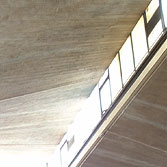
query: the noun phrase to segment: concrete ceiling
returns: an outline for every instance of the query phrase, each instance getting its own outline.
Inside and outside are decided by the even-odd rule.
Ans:
[[[124,111],[123,115],[113,124],[108,129],[104,137],[87,159],[81,166],[84,167],[123,167],[166,167],[167,161],[167,96],[166,92],[167,88],[167,50],[165,56],[165,60],[147,83],[140,92],[133,100]]]
[[[52,153],[55,147],[60,141],[70,124],[104,71],[110,63],[112,59],[125,40],[142,13],[150,1],[150,0],[87,0],[40,0],[36,1],[32,0],[0,0],[0,153],[18,153],[35,151],[46,154]]]

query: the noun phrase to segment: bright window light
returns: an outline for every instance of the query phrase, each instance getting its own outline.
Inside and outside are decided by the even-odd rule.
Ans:
[[[75,137],[75,142],[72,148],[71,150],[70,148],[70,157],[73,153],[71,152],[74,152],[74,154],[78,152],[78,151],[82,146],[88,137],[90,133],[87,128],[89,128],[86,126],[88,126],[86,122],[87,122],[87,120],[89,117],[89,112],[83,108],[78,114],[75,120],[74,121],[73,125],[71,129],[74,133]]]
[[[61,162],[60,151],[59,147],[57,147],[54,153],[50,159],[49,162],[49,167],[56,167],[54,166],[58,167],[61,167]]]
[[[82,115],[83,122],[82,122],[84,126],[83,125],[84,130],[82,131],[85,131],[84,135],[86,138],[87,139],[92,132],[95,127],[100,120],[101,118],[100,100],[99,95],[99,89],[97,85],[95,88],[88,99],[87,100],[87,101],[82,111],[80,112],[84,113]],[[79,121],[78,123],[80,123]]]
[[[117,95],[122,88],[122,83],[121,79],[120,66],[118,53],[115,58],[113,60],[110,66],[109,65],[109,70],[110,78],[111,86],[112,100],[114,100]]]
[[[108,69],[107,69],[101,78],[99,82],[99,87],[101,87],[101,86],[104,82],[108,76]]]
[[[152,0],[148,7],[147,6],[146,13],[146,17],[148,23],[152,17],[159,6],[159,0]]]
[[[68,158],[71,159],[73,158],[82,146],[92,132],[96,125],[97,125],[101,118],[101,112],[99,94],[99,90],[98,85],[97,85],[92,92],[90,96],[87,100],[83,108],[78,114],[73,124],[68,131],[67,136],[71,136],[71,134],[75,136],[75,140],[73,145],[72,146],[69,151]]]
[[[150,34],[148,38],[149,48],[151,48],[156,42],[159,38],[161,33],[162,33],[163,30],[162,25],[162,23],[160,19],[159,21]]]
[[[32,155],[27,155],[23,153],[18,155],[14,154],[10,154],[9,152],[9,154],[3,153],[1,151],[0,156],[0,166],[3,167],[46,167],[46,162],[49,161],[45,159],[45,156],[40,155],[38,156],[32,153]]]
[[[141,61],[145,56],[148,51],[146,38],[146,34],[145,29],[144,20],[143,16],[142,16],[136,25],[132,32],[132,38],[134,53],[135,61],[135,65],[138,66]]]
[[[88,114],[83,112],[83,111],[84,110],[80,111],[73,123],[68,131],[67,136],[72,135],[70,134],[74,135],[74,142],[72,146],[71,148],[70,146],[68,157],[69,160],[73,159],[73,158],[82,146],[87,137],[87,133],[85,127],[84,128],[86,118],[86,114]]]
[[[61,149],[61,157],[62,167],[67,167],[68,155],[68,151],[67,142],[65,142]]]
[[[99,94],[99,89],[97,85],[95,88],[88,99],[85,109],[86,111],[87,109],[87,116],[89,113],[89,120],[88,117],[86,119],[88,124],[86,126],[87,131],[88,129],[93,130],[99,121],[100,121],[101,117],[100,101]]]
[[[167,0],[162,0],[162,7],[164,18],[165,23],[165,27],[167,27]]]
[[[120,50],[120,57],[121,63],[122,75],[123,83],[125,84],[130,77],[134,70],[134,66],[133,55],[131,41],[130,37],[128,37],[128,38]]]
[[[109,79],[108,79],[103,86],[100,91],[101,98],[102,110],[103,111],[107,110],[109,107],[111,103],[110,87]]]

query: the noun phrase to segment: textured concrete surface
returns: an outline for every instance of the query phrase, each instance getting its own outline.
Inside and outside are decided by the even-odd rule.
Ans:
[[[151,0],[121,0],[117,1],[113,0],[38,0],[1,0],[0,3],[0,151],[10,153],[17,151],[20,152],[33,150],[45,153],[52,153],[55,147],[60,141],[70,124],[102,74],[110,63],[112,59],[125,40],[142,13]]]

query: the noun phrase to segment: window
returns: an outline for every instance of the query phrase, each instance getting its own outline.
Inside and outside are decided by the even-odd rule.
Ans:
[[[97,85],[92,92],[89,98],[88,97],[87,110],[89,114],[90,120],[89,118],[89,123],[88,128],[93,130],[94,128],[100,120],[101,118],[100,100],[99,95],[99,90],[98,85]]]
[[[120,68],[119,55],[117,54],[115,58],[113,60],[110,66],[109,67],[110,80],[111,84],[111,88],[112,100],[114,100],[117,95],[122,88],[122,82]]]
[[[102,109],[102,113],[106,113],[105,112],[109,107],[111,103],[111,99],[110,86],[109,80],[108,78],[104,84],[100,89],[101,104]]]
[[[108,76],[108,69],[107,69],[101,78],[99,82],[99,87],[101,87],[101,86],[104,82]]]
[[[72,159],[83,145],[85,141],[88,137],[89,135],[86,124],[87,125],[86,121],[87,123],[88,114],[86,110],[81,110],[77,115],[77,116],[74,121],[68,132],[69,136],[75,135],[74,136],[74,143],[70,149],[69,152],[68,156],[70,160],[71,159]]]
[[[144,58],[148,51],[146,38],[146,34],[144,22],[144,17],[142,16],[136,25],[132,32],[132,39],[134,52],[135,62],[136,68],[143,59]]]
[[[132,73],[134,70],[134,64],[133,55],[131,41],[130,35],[120,50],[120,59],[121,63],[122,75],[123,83],[125,84],[130,77]]]
[[[61,164],[61,160],[60,149],[61,148],[57,147],[56,148],[53,159],[52,158],[49,162],[50,165],[51,163],[51,166],[55,166],[56,163],[56,167],[62,167]],[[25,166],[24,165],[24,167],[25,167]],[[49,167],[50,167],[50,166],[49,165]]]
[[[74,122],[68,131],[67,136],[68,146],[71,145],[70,149],[69,150],[68,158],[71,159],[72,159],[83,145],[90,135],[100,120],[101,118],[101,110],[100,105],[99,90],[98,85],[97,85],[92,92],[90,96],[87,100],[81,111],[78,114],[74,121]],[[70,140],[70,144],[69,142]]]
[[[162,23],[162,22],[160,19],[148,37],[149,48],[151,48],[156,42],[159,38],[163,30]]]
[[[68,149],[69,151],[70,149],[73,145],[75,141],[75,138],[73,134],[72,136],[68,137],[67,143]]]
[[[62,167],[67,167],[68,163],[67,165],[68,155],[68,150],[67,141],[65,141],[65,142],[61,148],[60,150],[61,154],[61,161]]]
[[[149,49],[150,47],[151,49],[160,37],[163,30],[161,13],[160,2],[159,0],[152,0],[152,1],[149,6],[146,10],[146,20],[147,18],[146,28],[148,40]]]
[[[151,20],[152,17],[159,6],[159,0],[152,0],[148,7],[147,7],[146,11],[146,15],[147,23]]]
[[[84,132],[84,137],[86,137],[86,140],[92,132],[96,125],[97,125],[101,118],[101,110],[100,105],[99,90],[98,85],[97,85],[87,100],[87,101],[82,111],[80,112],[83,112],[81,120],[82,118],[83,120],[83,128],[85,129],[81,130]],[[79,133],[81,136],[80,132]]]
[[[166,28],[167,26],[167,1],[166,0],[162,0],[162,9],[164,18],[165,26]]]

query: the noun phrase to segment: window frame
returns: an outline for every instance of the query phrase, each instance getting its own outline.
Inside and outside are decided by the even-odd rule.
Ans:
[[[161,36],[163,32],[165,27],[164,22],[162,9],[162,5],[161,0],[159,0],[159,6],[156,10],[152,17],[151,18],[147,24],[146,11],[144,12],[143,17],[144,15],[145,25],[146,35],[148,46],[149,51],[154,47],[157,41]],[[151,46],[150,47],[149,40],[149,36],[157,25],[158,25],[159,21],[161,22],[162,27],[162,31],[159,35],[157,39],[155,40]]]
[[[111,98],[112,102],[115,101],[115,100],[117,97],[119,93],[120,93],[124,86],[122,76],[122,71],[120,61],[120,57],[119,52],[118,52],[112,61],[108,69],[109,69],[109,76],[110,82],[110,86],[111,96],[112,94]],[[120,77],[121,87],[118,91],[115,96],[113,96],[112,87],[112,82],[113,82],[111,78],[112,74],[110,68],[111,70],[112,63],[116,57],[117,59],[118,57],[118,67],[119,65],[118,70],[120,74]]]
[[[131,34],[130,34],[122,46],[118,53],[119,55],[120,66],[121,70],[121,74],[123,86],[125,86],[129,81],[132,76],[136,70],[135,64],[135,60],[133,47],[133,43]],[[125,72],[124,74],[125,70],[123,68],[123,61],[121,61],[121,55],[122,57],[121,51],[125,44],[129,39],[131,47],[132,58],[133,70],[129,76],[128,76],[126,80],[124,79],[125,75]]]
[[[67,166],[64,166],[63,161],[63,159],[62,150],[65,145],[67,145],[67,153],[68,151],[68,143],[67,139],[66,139],[60,148],[60,153],[61,167],[65,167]]]
[[[103,111],[102,102],[101,90],[102,90],[107,81],[109,81],[110,97],[110,106],[112,103],[112,98],[111,87],[111,83],[109,75],[109,69],[107,69],[108,74],[106,78],[103,83],[99,86],[99,98],[100,102],[101,114],[102,118],[103,116],[106,112],[108,109],[107,109]]]
[[[148,39],[146,33],[146,28],[145,23],[146,25],[144,15],[142,15],[134,27],[131,33],[131,40],[133,51],[134,60],[135,70],[137,70],[140,65],[146,57],[147,56],[149,52],[149,48]],[[134,31],[140,20],[144,21],[143,22],[143,27],[144,33],[143,35],[145,36],[143,36],[145,39],[144,38],[145,42],[146,45],[144,45],[146,50],[145,54],[144,52],[143,55],[141,58],[140,56],[140,60],[138,59],[139,57],[138,58],[136,52],[135,47],[136,49],[135,45],[138,45],[134,42],[135,40],[135,36]],[[140,48],[139,46],[136,47]]]

